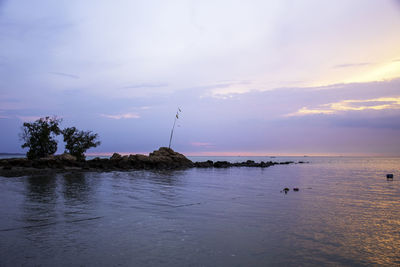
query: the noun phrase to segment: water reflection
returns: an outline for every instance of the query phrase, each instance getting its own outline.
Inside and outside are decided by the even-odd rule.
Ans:
[[[150,209],[156,212],[160,211],[161,206],[166,208],[175,206],[181,203],[179,200],[181,197],[182,189],[185,185],[184,179],[185,177],[185,171],[135,171],[133,172],[116,172],[109,174],[111,177],[111,184],[112,194],[118,195],[118,199],[111,204],[118,208],[133,208],[141,210],[146,209]]]
[[[103,265],[144,266],[163,265],[246,266],[363,265],[399,265],[400,229],[400,181],[387,182],[383,174],[393,171],[398,178],[400,173],[395,171],[400,160],[391,163],[383,160],[380,166],[376,161],[350,160],[344,161],[322,161],[307,165],[277,166],[270,168],[194,169],[183,171],[151,172],[147,171],[94,173],[70,173],[14,179],[0,179],[0,187],[4,193],[2,203],[19,203],[6,211],[0,209],[0,215],[11,218],[1,224],[0,239],[0,266],[6,258],[8,265]],[[291,189],[286,195],[280,192],[285,186]],[[12,223],[17,220],[21,224],[11,229]],[[300,192],[293,192],[292,187],[300,187]]]
[[[383,167],[372,160],[364,162],[362,168],[341,169],[336,165],[325,165],[320,167],[317,172],[312,168],[303,168],[302,181],[305,185],[310,185],[313,189],[298,195],[297,203],[290,203],[290,207],[284,207],[285,210],[296,207],[296,210],[289,212],[295,221],[287,225],[288,229],[294,235],[288,236],[288,243],[296,245],[297,256],[300,260],[319,265],[323,264],[361,266],[373,264],[388,265],[395,263],[400,263],[397,249],[400,245],[400,236],[398,230],[400,226],[400,211],[394,208],[399,202],[399,189],[398,184],[387,182],[381,172],[377,172],[374,170]],[[348,161],[347,165],[356,164]],[[312,259],[306,259],[311,256],[312,254]],[[366,169],[370,169],[367,173]]]
[[[56,188],[57,188],[56,175],[52,175],[38,176],[28,177],[26,181],[26,199],[24,207],[24,220],[28,226],[35,225],[42,225],[48,224],[56,220],[57,215],[56,212],[57,197]]]
[[[95,179],[90,182],[87,181],[86,173],[67,173],[63,174],[51,174],[39,176],[35,176],[27,177],[25,181],[26,187],[25,201],[23,206],[22,223],[22,228],[28,231],[27,236],[35,238],[47,237],[45,232],[58,227],[62,224],[79,221],[87,219],[93,219],[91,212],[93,209],[91,202],[96,196],[95,192],[91,188],[97,184]]]
[[[87,202],[89,198],[91,191],[90,185],[86,180],[86,173],[80,172],[76,173],[67,173],[63,175],[62,180],[63,190],[63,194],[65,201],[71,204],[77,202],[77,204],[81,204]]]
[[[47,175],[27,177],[26,182],[26,197],[23,206],[23,211],[21,219],[23,234],[29,241],[34,243],[40,248],[51,239],[58,220],[57,205],[58,198],[57,191],[57,183],[55,174],[51,174]],[[31,257],[35,255],[34,249],[26,253]]]
[[[57,183],[56,182],[56,174],[48,174],[50,175],[36,176],[32,176],[27,178],[26,183],[27,194],[26,194],[28,202],[37,203],[42,203],[46,204],[50,203],[54,203],[57,197],[56,192]]]

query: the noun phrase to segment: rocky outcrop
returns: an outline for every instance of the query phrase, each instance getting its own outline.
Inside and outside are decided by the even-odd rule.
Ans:
[[[194,166],[193,162],[188,159],[182,154],[176,152],[169,148],[163,147],[159,149],[154,151],[147,156],[141,154],[137,154],[126,156],[122,156],[118,153],[114,153],[109,160],[107,159],[102,159],[98,158],[91,160],[86,161],[86,164],[91,168],[105,170],[113,170],[148,169],[180,169],[189,168]]]
[[[95,158],[91,160],[78,161],[74,156],[67,154],[52,156],[36,160],[29,160],[25,158],[0,159],[0,175],[12,176],[16,173],[23,175],[35,173],[39,170],[63,171],[80,170],[98,171],[129,170],[156,170],[183,169],[195,167],[200,168],[217,168],[240,167],[259,167],[264,168],[279,164],[289,164],[295,162],[263,162],[257,163],[251,160],[245,162],[235,163],[231,163],[227,161],[218,161],[214,162],[210,160],[202,162],[196,162],[194,163],[183,155],[166,147],[162,147],[149,154],[149,156],[138,154],[125,156],[115,153],[109,159],[105,158]]]
[[[194,166],[193,162],[185,157],[184,155],[174,151],[171,149],[166,147],[162,147],[157,150],[156,150],[149,154],[149,156],[150,162],[154,164],[155,166],[163,168],[167,167],[174,168],[189,168]]]

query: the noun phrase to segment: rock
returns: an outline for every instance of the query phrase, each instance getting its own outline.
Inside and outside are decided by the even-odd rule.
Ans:
[[[101,169],[108,169],[110,164],[109,165],[110,160],[109,159],[101,158],[94,158],[96,159],[90,160],[86,162],[90,168]]]
[[[39,166],[39,168],[44,168],[61,169],[67,166],[75,166],[77,163],[77,158],[74,156],[67,153],[63,153],[65,154],[55,155],[51,155],[47,157],[38,159],[39,160],[33,160],[37,163],[32,163],[32,166],[37,167],[35,166]]]
[[[388,179],[393,179],[393,174],[387,174],[386,177]]]
[[[252,160],[248,160],[245,162],[245,166],[250,167],[254,167],[260,164],[254,163],[256,162]]]
[[[64,154],[56,155],[50,155],[46,157],[38,159],[41,160],[53,161],[58,160],[76,160],[76,157],[73,156],[67,153],[62,153]]]
[[[283,191],[286,195],[287,193],[290,189],[286,187],[287,188],[284,188],[281,192]]]
[[[122,158],[122,156],[121,155],[117,153],[113,153],[113,154],[110,159],[110,160],[115,161],[121,160]]]
[[[285,165],[292,164],[295,162],[291,161],[285,161],[287,162],[282,162],[278,163],[281,165]]]
[[[232,166],[230,165],[232,164],[227,161],[216,161],[218,162],[214,162],[213,166],[216,168],[226,168]]]
[[[282,189],[285,191],[289,191],[290,189],[286,187],[287,188]]]
[[[11,170],[12,169],[12,165],[10,164],[5,165],[3,166],[3,170]]]
[[[152,167],[159,168],[168,169],[185,168],[189,168],[194,166],[193,162],[185,157],[184,155],[174,151],[171,149],[166,147],[162,147],[150,153],[148,159],[149,159],[149,163]]]
[[[195,162],[194,165],[195,167],[202,168],[208,168],[213,167],[213,161],[209,160],[208,161],[200,162]]]
[[[72,161],[76,161],[77,159],[76,157],[72,155],[67,153],[64,153],[60,155],[56,155],[55,157],[57,160]]]
[[[269,167],[274,165],[274,163],[270,161],[268,162],[261,161],[261,164],[260,162],[259,167],[266,168],[264,167]]]
[[[79,160],[75,157],[66,153],[59,155],[54,155],[39,159],[31,160],[24,158],[20,158],[0,159],[0,174],[9,175],[17,174],[29,173],[33,170],[35,173],[39,173],[51,171],[82,170],[102,170],[100,171],[144,169],[146,170],[157,169],[181,169],[194,167],[205,168],[215,167],[216,168],[241,167],[267,167],[279,164],[288,164],[293,162],[287,162],[281,163],[268,161],[259,163],[249,160],[245,162],[231,163],[227,161],[220,161],[214,162],[210,160],[202,162],[198,162],[194,163],[182,154],[176,152],[169,148],[162,147],[149,154],[149,156],[139,154],[126,156],[122,156],[115,152],[109,159],[105,158],[95,158],[91,160]],[[283,191],[287,194],[288,188]]]
[[[117,166],[122,169],[130,169],[131,167],[131,162],[128,157],[129,156],[124,156],[121,158],[122,159],[118,161]]]
[[[136,155],[130,154],[132,155],[129,155],[128,159],[131,165],[131,168],[136,169],[144,169],[149,167],[146,167],[149,163],[150,162],[149,157],[141,154],[134,154]]]
[[[149,157],[145,155],[139,154],[135,154],[137,155],[130,155],[129,158],[130,160],[134,160],[144,162],[149,162]]]

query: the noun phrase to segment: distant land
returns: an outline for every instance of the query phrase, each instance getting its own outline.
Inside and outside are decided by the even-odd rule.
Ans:
[[[27,153],[6,153],[0,152],[0,156],[15,155],[24,155]]]

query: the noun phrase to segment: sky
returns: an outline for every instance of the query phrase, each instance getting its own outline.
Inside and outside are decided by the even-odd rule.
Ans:
[[[285,0],[274,1],[196,0],[177,1],[171,0],[121,0],[115,1],[81,0],[0,0],[0,152],[26,152],[21,146],[19,135],[23,122],[31,122],[41,117],[55,115],[63,119],[62,127],[75,126],[82,130],[90,130],[99,134],[102,145],[87,152],[92,153],[147,153],[167,145],[178,106],[181,110],[172,141],[172,149],[188,155],[333,155],[400,156],[400,0],[340,0],[336,1],[306,0],[301,1]],[[59,153],[63,153],[63,142],[59,137]]]

